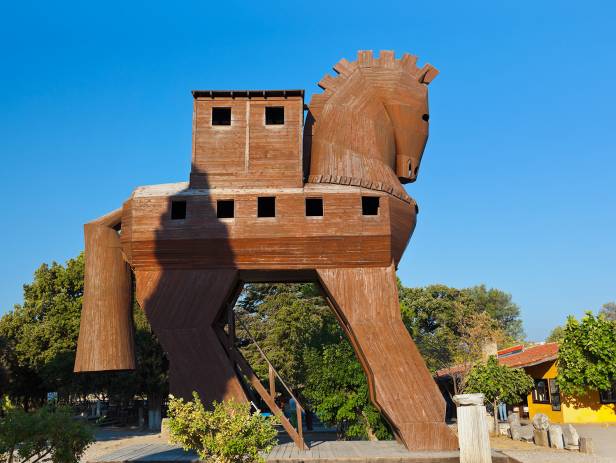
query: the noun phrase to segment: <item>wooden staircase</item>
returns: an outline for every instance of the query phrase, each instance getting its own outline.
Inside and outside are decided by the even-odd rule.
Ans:
[[[269,382],[269,391],[263,384],[235,344],[235,319],[233,307],[228,307],[227,333],[222,325],[217,325],[216,331],[226,352],[238,375],[245,380],[258,394],[277,418],[287,433],[299,449],[306,450],[310,449],[303,438],[303,429],[302,416],[304,409],[289,388],[282,379],[246,326],[240,322],[244,330],[268,366],[269,372],[268,378]],[[289,421],[275,401],[276,393],[276,377],[289,396],[296,401],[297,429]]]

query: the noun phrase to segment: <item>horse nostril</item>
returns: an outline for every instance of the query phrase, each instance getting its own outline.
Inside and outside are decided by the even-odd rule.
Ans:
[[[429,120],[429,114],[423,114],[422,117],[422,119],[426,122],[430,121]]]
[[[408,163],[408,171],[410,175],[412,171],[412,163],[410,160]]]
[[[417,166],[414,171],[414,176],[417,177],[419,168],[419,166]]]

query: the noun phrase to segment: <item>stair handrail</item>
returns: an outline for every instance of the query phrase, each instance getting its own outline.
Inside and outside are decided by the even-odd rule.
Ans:
[[[302,411],[305,411],[298,400],[284,381],[280,376],[270,361],[265,353],[260,347],[256,340],[248,328],[244,323],[241,318],[237,318],[236,320],[246,332],[250,339],[257,349],[265,361],[267,362],[268,366],[274,373],[290,396],[295,400],[296,407]]]

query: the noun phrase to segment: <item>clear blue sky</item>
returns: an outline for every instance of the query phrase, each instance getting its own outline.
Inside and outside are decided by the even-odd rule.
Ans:
[[[83,249],[82,224],[122,204],[135,186],[187,180],[190,167],[192,100],[190,89],[305,88],[308,95],[319,90],[315,84],[342,57],[353,59],[358,48],[415,53],[442,71],[430,87],[431,131],[419,181],[407,189],[421,205],[418,227],[398,271],[405,285],[440,283],[460,287],[483,283],[510,292],[520,307],[529,339],[540,340],[569,314],[579,314],[616,298],[616,67],[615,8],[612,2],[518,1],[452,2],[401,1],[355,2],[196,2],[149,1],[112,2],[1,2],[0,9],[0,191],[2,195],[0,238],[0,313],[21,301],[22,286],[41,262],[64,261]]]

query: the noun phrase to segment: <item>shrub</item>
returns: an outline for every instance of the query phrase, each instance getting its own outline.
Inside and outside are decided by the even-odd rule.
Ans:
[[[54,463],[78,463],[85,450],[94,440],[92,432],[88,425],[73,418],[70,409],[63,407],[53,409],[49,407],[44,407],[34,412],[28,413],[20,409],[8,409],[0,422],[0,461],[12,463],[16,456],[22,462],[28,461],[35,462],[45,460],[50,460]]]
[[[270,452],[276,441],[277,432],[274,427],[275,421],[274,417],[267,418],[259,413],[251,414],[250,405],[238,402],[233,400],[213,403],[213,410],[209,411],[205,409],[197,393],[193,391],[193,400],[188,402],[181,399],[171,398],[168,411],[171,440],[175,443],[180,445],[186,450],[193,450],[197,452],[201,460],[213,461],[217,463],[243,463],[264,462],[260,452]]]

